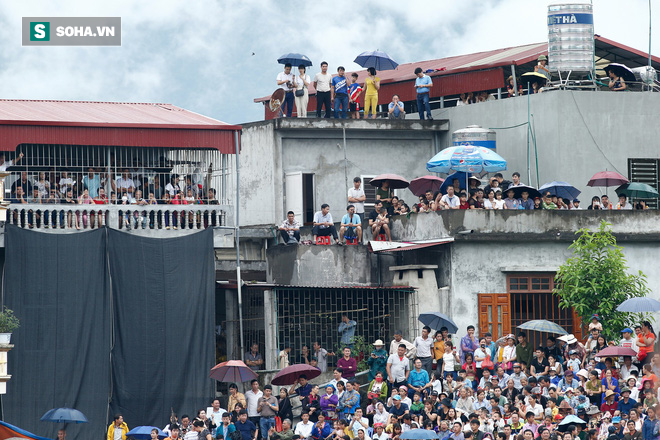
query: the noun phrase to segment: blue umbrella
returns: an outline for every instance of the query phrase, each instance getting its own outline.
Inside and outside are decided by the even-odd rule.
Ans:
[[[472,173],[491,172],[503,171],[507,169],[507,161],[492,150],[487,148],[470,145],[460,145],[446,148],[434,156],[427,164],[427,170],[432,172],[447,173],[451,171],[459,171]]]
[[[660,302],[654,299],[646,297],[634,297],[636,298],[631,298],[625,301],[618,306],[616,310],[621,312],[642,313],[649,312],[660,311]]]
[[[425,440],[438,439],[439,437],[437,433],[433,430],[421,429],[412,429],[400,434],[399,438],[403,440]]]
[[[362,53],[358,55],[354,61],[356,63],[362,67],[366,68],[373,67],[378,71],[387,70],[394,70],[398,65],[389,55],[384,52],[380,51],[368,51]]]
[[[460,189],[466,189],[467,180],[471,177],[471,173],[459,172],[455,172],[447,177],[443,183],[440,187],[440,191],[442,194],[446,194],[448,186],[453,185],[453,180],[458,179],[459,181]]]
[[[151,432],[154,428],[158,430],[158,438],[164,438],[168,436],[158,428],[153,426],[138,426],[129,431],[126,435],[127,438],[133,438],[137,440],[147,440],[151,439]]]
[[[279,64],[286,64],[288,63],[297,68],[301,64],[307,67],[309,67],[313,65],[310,59],[306,55],[298,53],[289,53],[283,55],[277,60]]]
[[[40,421],[47,421],[57,423],[86,423],[89,421],[84,414],[80,411],[75,409],[69,408],[56,408],[48,411],[41,417]]]
[[[554,182],[547,183],[540,187],[539,191],[542,195],[546,192],[550,192],[550,194],[568,200],[573,200],[582,192],[573,186],[566,182],[558,181],[552,181]]]
[[[457,333],[458,328],[456,324],[447,316],[441,313],[437,312],[433,312],[431,313],[426,313],[420,314],[418,318],[420,322],[434,330],[439,331],[443,327],[447,327],[449,333],[453,334]]]
[[[566,330],[557,324],[550,321],[544,320],[532,320],[522,324],[517,327],[523,329],[542,332],[565,335],[569,333]]]

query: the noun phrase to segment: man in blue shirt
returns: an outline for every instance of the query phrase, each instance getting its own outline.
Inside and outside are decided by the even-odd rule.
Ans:
[[[247,410],[241,410],[239,414],[239,419],[235,425],[236,429],[241,433],[243,440],[256,440],[258,436],[258,429],[253,422],[248,420],[247,414]]]
[[[417,77],[415,81],[415,86],[417,93],[417,103],[420,120],[424,120],[424,110],[426,110],[427,118],[428,120],[432,120],[431,110],[429,100],[429,95],[430,89],[433,85],[431,78],[423,73],[422,69],[419,67],[415,69],[415,74]]]
[[[347,79],[344,74],[345,70],[343,66],[339,66],[337,70],[338,76],[333,77],[331,85],[331,94],[334,107],[334,117],[339,118],[339,109],[341,106],[341,118],[346,120],[349,100],[348,97],[348,84]]]
[[[347,209],[347,213],[342,217],[339,235],[340,242],[343,241],[344,237],[349,238],[357,238],[357,243],[361,243],[362,236],[361,221],[360,216],[355,213],[355,209],[354,205],[348,205]]]
[[[630,398],[631,390],[627,387],[623,387],[620,392],[622,399],[618,401],[617,409],[623,414],[629,414],[630,410],[634,408],[637,403],[635,400]]]
[[[398,95],[393,95],[392,102],[388,106],[388,115],[389,119],[405,119],[405,115],[404,106],[402,102],[400,102]]]
[[[419,392],[421,394],[426,385],[430,383],[428,372],[422,368],[422,360],[418,357],[414,362],[414,369],[410,371],[407,382],[409,386],[408,395],[411,399],[415,392]]]

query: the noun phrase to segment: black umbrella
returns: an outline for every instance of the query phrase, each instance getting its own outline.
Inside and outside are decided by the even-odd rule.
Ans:
[[[626,82],[635,82],[636,78],[632,70],[626,66],[622,64],[616,63],[612,63],[607,66],[603,69],[609,74],[609,71],[611,71],[617,76],[622,78]]]
[[[529,84],[537,83],[541,87],[545,85],[547,81],[547,77],[540,73],[536,72],[527,72],[521,76],[521,83],[525,84],[531,83]]]
[[[524,191],[529,192],[529,199],[533,199],[537,197],[541,197],[541,193],[535,188],[530,186],[522,185],[513,187],[509,187],[506,192],[513,189],[515,198],[521,198]]]

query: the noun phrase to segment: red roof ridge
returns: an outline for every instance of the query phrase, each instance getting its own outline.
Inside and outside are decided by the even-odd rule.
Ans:
[[[0,102],[44,102],[61,103],[98,104],[137,105],[164,106],[170,106],[178,108],[176,109],[181,109],[181,108],[169,103],[160,103],[138,102],[105,101],[97,101],[75,100],[59,100],[37,99],[22,99],[0,98]]]

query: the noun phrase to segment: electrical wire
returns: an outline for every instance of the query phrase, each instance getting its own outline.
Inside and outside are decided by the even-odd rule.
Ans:
[[[505,127],[489,127],[490,130],[502,130],[515,128],[523,126],[529,124],[526,122],[521,123],[516,125]]]

